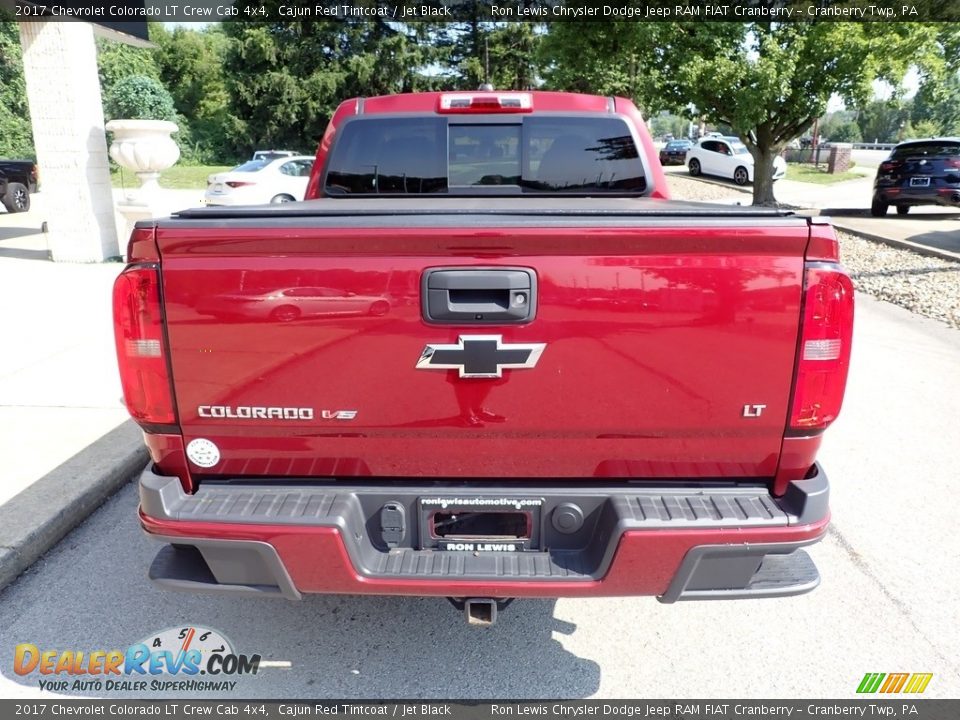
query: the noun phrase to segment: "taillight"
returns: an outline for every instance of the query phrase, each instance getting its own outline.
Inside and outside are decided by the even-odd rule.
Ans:
[[[790,421],[790,429],[808,431],[822,430],[835,420],[841,408],[847,378],[851,348],[854,307],[854,294],[852,282],[840,266],[832,263],[808,263],[805,269],[802,322]]]
[[[960,169],[960,158],[949,158],[944,162],[946,169]]]
[[[902,163],[898,161],[885,161],[880,164],[879,169],[880,173],[889,173],[893,171],[899,167]]]
[[[136,421],[142,424],[174,424],[176,420],[168,370],[166,342],[164,338],[160,294],[160,279],[158,267],[154,264],[129,265],[118,277],[114,284],[113,301],[115,340],[124,399],[129,412]]]
[[[247,186],[255,185],[257,183],[246,181],[228,181],[224,184],[232,188],[237,188]]]

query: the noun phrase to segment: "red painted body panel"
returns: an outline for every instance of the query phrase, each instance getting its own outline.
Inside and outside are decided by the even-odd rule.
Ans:
[[[518,477],[772,478],[777,470],[787,412],[798,329],[803,258],[809,232],[804,225],[771,227],[756,224],[742,227],[573,228],[402,229],[386,237],[377,229],[158,229],[166,316],[176,399],[185,442],[203,436],[220,446],[222,459],[210,474],[283,476]],[[428,326],[420,316],[420,280],[424,268],[454,265],[532,267],[539,279],[539,306],[536,320],[525,325],[487,327],[508,342],[540,342],[548,344],[535,370],[508,370],[497,380],[460,379],[454,371],[421,371],[414,368],[426,343],[455,343],[460,332],[483,332],[483,326]],[[200,418],[199,406],[269,406],[314,408],[314,421]],[[315,287],[330,290],[329,312],[314,300],[300,305],[272,289]],[[244,294],[277,304],[272,310],[236,302],[228,314],[217,298],[236,298]],[[343,311],[349,297],[378,298],[381,311]],[[301,314],[292,322],[273,316],[280,305],[295,306]],[[322,419],[322,411],[356,410],[356,420]],[[766,404],[762,418],[744,419],[744,404]],[[485,411],[491,420],[470,422]]]
[[[140,521],[149,534],[186,539],[206,538],[262,541],[274,547],[297,589],[304,593],[493,597],[570,597],[660,595],[664,593],[688,551],[699,545],[802,542],[819,538],[826,532],[829,516],[816,524],[760,529],[631,531],[623,534],[605,578],[591,581],[490,581],[407,580],[369,577],[358,572],[351,561],[338,529],[332,528],[241,524],[237,525],[158,520],[140,513]]]
[[[183,487],[186,492],[191,492],[196,488],[185,452],[185,445],[183,437],[179,434],[159,433],[148,433],[143,434],[151,460],[157,467],[166,469],[170,476],[179,478]]]
[[[614,112],[627,118],[633,126],[641,143],[643,152],[650,161],[648,182],[652,182],[654,189],[648,196],[668,200],[670,195],[658,156],[641,114],[630,99],[572,93],[541,91],[532,91],[534,112],[582,112],[609,113],[612,107]],[[338,106],[320,141],[305,196],[307,200],[319,198],[325,196],[319,181],[336,134],[336,129],[348,117],[359,114],[416,113],[437,113],[439,96],[445,93],[425,92],[346,100]],[[470,95],[482,95],[486,93],[477,92]]]
[[[780,461],[772,488],[773,495],[780,496],[785,492],[790,482],[804,479],[808,474],[814,463],[822,441],[822,434],[800,437],[784,437]]]

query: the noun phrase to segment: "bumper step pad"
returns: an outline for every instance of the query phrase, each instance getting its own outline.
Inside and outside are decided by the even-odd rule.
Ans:
[[[682,600],[726,600],[752,598],[793,596],[810,592],[819,585],[820,577],[813,561],[805,550],[793,547],[789,553],[781,546],[752,545],[742,546],[698,546],[689,551],[668,590],[659,600],[666,603]]]

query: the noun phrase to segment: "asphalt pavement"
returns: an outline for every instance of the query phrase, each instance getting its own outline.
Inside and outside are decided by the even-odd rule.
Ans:
[[[170,594],[153,589],[144,574],[157,547],[138,530],[135,486],[125,482],[145,456],[120,404],[109,322],[109,287],[120,266],[48,264],[36,214],[28,216],[0,216],[0,334],[8,351],[0,355],[0,454],[4,459],[4,496],[0,498],[0,568],[29,569],[0,594],[0,697],[40,697],[36,674],[21,677],[11,671],[14,645],[25,641],[44,648],[104,650],[122,647],[167,628],[189,624],[221,630],[242,653],[258,653],[275,664],[256,676],[240,678],[233,697],[456,698],[559,697],[851,697],[865,672],[933,672],[927,697],[960,697],[960,608],[954,587],[960,574],[951,497],[960,453],[960,424],[952,423],[960,393],[960,333],[893,306],[859,295],[853,364],[844,412],[827,435],[820,457],[832,481],[834,522],[827,540],[812,550],[824,584],[809,596],[767,601],[660,604],[650,598],[516,602],[492,629],[469,628],[443,599],[313,597],[302,603]],[[177,696],[173,693],[133,691],[109,692],[110,697]],[[65,691],[67,695],[104,695],[103,691]],[[122,488],[85,520],[118,487]]]

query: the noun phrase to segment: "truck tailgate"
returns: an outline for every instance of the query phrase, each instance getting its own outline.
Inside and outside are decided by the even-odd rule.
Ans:
[[[203,437],[219,447],[219,462],[194,474],[227,477],[620,478],[771,478],[776,472],[787,418],[799,326],[804,253],[810,233],[805,219],[743,209],[640,203],[645,212],[625,211],[620,203],[608,200],[605,211],[578,212],[562,202],[518,212],[486,199],[482,213],[468,203],[399,208],[326,199],[276,211],[191,211],[157,225],[163,293],[178,419],[186,442]],[[423,274],[429,268],[527,268],[536,278],[536,318],[520,324],[430,324],[422,318]],[[534,367],[502,369],[500,378],[461,377],[458,369],[417,368],[429,345],[457,345],[476,336],[499,339],[500,347],[544,345]]]

